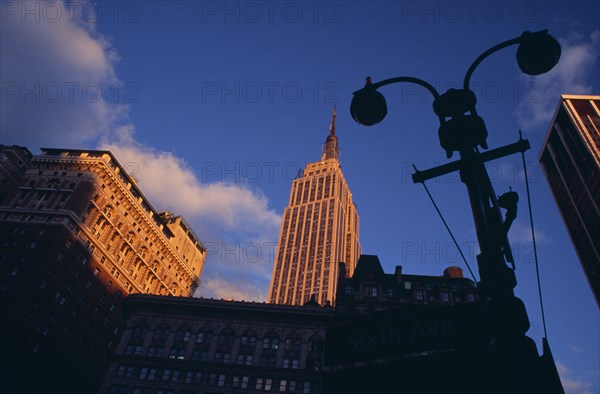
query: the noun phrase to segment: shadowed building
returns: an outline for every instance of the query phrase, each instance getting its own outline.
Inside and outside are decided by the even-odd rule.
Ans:
[[[117,342],[120,326],[120,307],[123,297],[131,293],[146,293],[183,296],[191,295],[198,285],[207,252],[180,216],[156,212],[131,178],[109,151],[42,149],[42,155],[33,155],[25,148],[0,146],[2,184],[0,206],[0,305],[3,311],[0,323],[0,340],[2,344],[2,392],[32,392],[43,389],[48,392],[95,392],[109,353]]]
[[[339,262],[346,262],[343,267],[345,274],[352,275],[361,250],[359,242],[359,217],[348,186],[344,178],[339,161],[338,138],[336,134],[336,114],[334,109],[330,132],[324,145],[321,160],[307,165],[301,176],[293,181],[288,205],[284,210],[277,251],[268,298],[269,303],[296,305],[303,305],[314,294],[318,303],[323,304],[335,302]]]
[[[365,372],[363,367],[383,358],[383,367],[388,368],[399,359],[410,359],[422,365],[425,354],[444,353],[445,349],[438,339],[453,338],[457,326],[449,326],[444,318],[450,316],[457,305],[477,307],[476,303],[464,303],[477,298],[475,284],[462,276],[462,271],[456,267],[448,267],[440,277],[402,274],[399,266],[394,274],[385,274],[377,257],[362,255],[352,277],[341,276],[338,289],[336,307],[320,306],[313,297],[303,307],[263,303],[141,295],[131,295],[124,302],[125,326],[101,388],[101,394],[123,394],[170,393],[177,394],[286,392],[307,394],[357,392],[382,392],[386,390],[368,390],[369,386],[382,388],[382,383],[368,380],[372,371]],[[399,318],[410,322],[420,315],[433,322],[441,320],[447,323],[437,328],[424,325],[424,339],[409,341],[408,346],[420,346],[419,352],[388,341],[381,347],[375,344],[382,335],[373,335],[369,322],[377,322],[386,311],[400,314],[384,316],[392,329]],[[385,378],[403,382],[411,378],[400,369]],[[361,383],[341,384],[338,379],[350,380],[347,375]],[[366,344],[363,350],[355,346],[362,341]],[[425,366],[419,372],[429,371]],[[356,390],[348,389],[355,384]]]
[[[333,316],[333,309],[310,303],[305,306],[294,306],[206,299],[141,295],[131,295],[124,301],[125,326],[100,391],[104,394],[136,394],[175,393],[179,394],[284,392],[314,394],[321,392],[325,331]]]
[[[584,96],[562,95],[544,143],[539,159],[576,251],[598,305],[600,305],[600,104],[600,96]]]

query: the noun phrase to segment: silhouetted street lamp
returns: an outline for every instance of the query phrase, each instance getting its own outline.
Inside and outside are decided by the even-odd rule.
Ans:
[[[478,149],[487,150],[487,131],[484,121],[476,112],[476,97],[469,87],[470,79],[476,67],[488,56],[506,47],[519,44],[516,55],[518,66],[527,75],[537,75],[546,73],[558,63],[562,51],[558,42],[544,30],[534,33],[526,32],[518,37],[499,44],[482,53],[472,64],[465,75],[463,89],[451,89],[440,95],[432,85],[420,79],[412,77],[400,77],[388,79],[374,84],[368,76],[364,88],[355,92],[350,109],[353,119],[360,124],[370,126],[381,122],[387,114],[387,106],[384,96],[376,89],[397,82],[415,83],[429,90],[434,97],[433,109],[441,124],[438,132],[440,143],[448,158],[459,151],[460,159],[438,167],[416,172],[413,176],[413,182],[420,182],[458,170],[462,181],[467,187],[478,238],[480,253],[477,257],[480,279],[479,287],[483,326],[486,332],[491,356],[489,360],[499,373],[503,368],[505,375],[497,379],[492,372],[490,385],[496,392],[541,392],[538,380],[556,371],[545,337],[544,350],[552,362],[550,373],[534,366],[537,349],[534,342],[525,335],[530,325],[524,304],[512,292],[517,283],[514,271],[514,261],[507,237],[508,228],[516,213],[517,194],[511,191],[497,199],[484,164],[487,161],[529,149],[529,141],[521,139],[513,144],[483,152]],[[548,383],[545,388],[560,392],[562,388]],[[507,218],[503,220],[500,208],[507,209]]]

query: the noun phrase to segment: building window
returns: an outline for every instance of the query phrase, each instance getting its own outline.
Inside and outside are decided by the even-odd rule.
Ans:
[[[285,351],[288,351],[299,352],[301,347],[301,341],[300,337],[296,336],[295,337],[291,337],[286,339],[285,342],[285,348],[284,346]]]
[[[241,388],[247,388],[249,383],[249,376],[244,376],[242,377]]]
[[[163,347],[150,346],[148,349],[147,356],[152,357],[160,357],[163,355],[163,351],[164,351]]]
[[[235,339],[235,334],[232,329],[224,329],[219,335],[218,339],[218,343],[219,347],[225,347],[229,348],[232,346]]]
[[[252,330],[246,330],[242,335],[240,339],[240,346],[241,348],[250,349],[254,349],[256,345],[257,341],[257,337],[256,333]]]
[[[169,334],[170,330],[168,326],[166,325],[161,325],[155,329],[153,340],[158,341],[165,341],[167,338]]]
[[[273,336],[266,336],[263,339],[262,349],[268,349],[277,350],[278,348],[279,339],[277,337]]]
[[[377,297],[378,295],[378,286],[373,284],[369,285],[368,284],[363,286],[363,295],[366,297]]]
[[[442,297],[442,301],[445,302],[450,302],[449,293],[445,291],[444,291],[441,293]]]
[[[311,392],[311,385],[309,381],[305,381],[307,382],[304,382],[304,386],[303,391],[304,394],[310,394]]]
[[[109,390],[109,394],[126,394],[127,392],[127,388],[126,386],[118,385],[111,385]]]
[[[424,295],[422,290],[418,289],[419,290],[415,290],[415,299],[418,301],[422,301],[424,299]]]
[[[193,373],[192,371],[188,371],[187,373],[186,371],[185,382],[186,383],[192,383],[193,379]]]
[[[180,328],[176,331],[174,340],[177,342],[189,342],[191,335],[192,334],[190,329],[186,327],[187,328]]]
[[[230,353],[228,352],[220,352],[216,351],[214,355],[213,361],[219,363],[229,363],[230,361]]]
[[[281,392],[285,392],[287,388],[287,380],[283,379],[281,379],[280,382],[279,391]]]
[[[198,349],[194,349],[191,356],[192,360],[199,361],[197,360],[203,361],[207,361],[208,359],[208,351],[206,350]]]
[[[202,382],[203,378],[203,373],[198,371],[199,372],[195,372],[194,379],[194,383],[196,383],[197,384]]]
[[[185,353],[185,348],[175,347],[174,347],[170,350],[169,357],[169,358],[174,359],[184,359]]]
[[[127,368],[127,366],[125,365],[119,365],[117,370],[116,375],[119,378],[123,378],[125,375]]]
[[[241,365],[252,365],[253,359],[253,355],[251,354],[246,354],[240,353],[237,355],[236,364]]]

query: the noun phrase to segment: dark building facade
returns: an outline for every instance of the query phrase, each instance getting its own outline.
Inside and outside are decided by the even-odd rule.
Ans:
[[[321,393],[325,333],[334,313],[332,308],[310,303],[304,306],[291,306],[260,303],[191,298],[132,295],[124,301],[125,325],[100,392],[104,394],[172,394],[285,392],[294,393]]]
[[[498,324],[503,324],[503,318],[490,313],[486,303],[480,302],[476,284],[463,276],[460,267],[448,267],[440,277],[404,274],[399,265],[393,274],[385,274],[377,257],[363,255],[359,260],[353,277],[340,279],[335,316],[326,334],[325,372],[323,379],[323,392],[330,393],[499,393],[505,393],[507,382],[512,386],[524,388],[522,392],[563,393],[547,343],[544,341],[544,355],[539,357],[534,341],[527,338],[508,347],[494,347],[498,337],[495,330]],[[506,357],[515,354],[519,357]]]
[[[545,140],[539,159],[569,234],[598,305],[600,305],[600,109],[600,96],[584,96],[562,95]]]
[[[369,339],[352,336],[355,327],[367,327],[377,314],[392,311],[407,319],[413,319],[416,313],[430,319],[439,312],[477,299],[475,283],[463,277],[460,268],[450,266],[440,277],[403,274],[398,266],[393,274],[385,274],[377,257],[362,255],[352,277],[346,277],[341,267],[336,307],[320,306],[314,297],[302,306],[136,295],[129,296],[124,303],[126,322],[120,341],[103,383],[101,392],[113,394],[155,394],[258,393],[270,392],[293,393],[343,393],[353,390],[340,377],[367,393],[369,387],[378,387],[374,382],[355,383],[353,379],[361,380],[362,367],[378,360],[385,366],[409,355],[421,360],[428,352],[422,349],[416,352],[393,346],[393,341],[386,345],[393,353],[381,356],[381,349],[369,345],[361,349],[359,343]],[[432,353],[437,344],[435,340],[417,343]],[[455,328],[445,325],[436,329],[441,337]],[[389,376],[405,379],[399,370]],[[425,330],[423,335],[432,336]]]
[[[113,349],[119,336],[122,298],[132,293],[151,293],[167,295],[191,295],[199,283],[199,277],[206,254],[204,248],[180,217],[155,211],[136,185],[109,151],[43,149],[41,155],[32,155],[26,148],[15,146],[0,146],[0,285],[0,324],[1,368],[0,385],[2,393],[50,392],[75,393],[96,392],[108,355]]]

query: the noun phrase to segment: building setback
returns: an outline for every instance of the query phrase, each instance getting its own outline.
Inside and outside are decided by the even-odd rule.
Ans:
[[[321,160],[307,165],[300,176],[293,181],[288,205],[284,210],[268,299],[270,303],[294,305],[302,305],[314,295],[319,304],[334,303],[337,285],[339,262],[345,262],[343,268],[346,275],[352,275],[361,250],[359,242],[359,217],[348,186],[342,172],[339,160],[338,138],[336,134],[336,114],[334,109],[330,132],[324,145]]]
[[[600,96],[584,96],[562,95],[549,129],[539,157],[540,162],[550,187],[597,303],[600,305],[600,109]]]
[[[110,152],[93,150],[42,149],[42,155],[32,155],[26,148],[15,146],[0,146],[1,173],[0,177],[0,303],[2,310],[0,333],[2,344],[2,392],[32,392],[43,389],[48,392],[96,392],[109,353],[113,350],[119,333],[122,298],[132,293],[146,293],[188,297],[196,289],[206,256],[205,249],[182,218],[167,212],[157,213],[135,183]]]

